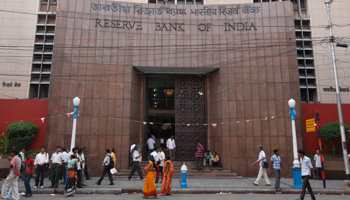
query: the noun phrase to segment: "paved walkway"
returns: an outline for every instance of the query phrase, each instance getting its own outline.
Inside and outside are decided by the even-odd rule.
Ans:
[[[180,188],[181,178],[174,178],[172,184],[173,194],[191,194],[218,193],[222,192],[227,193],[263,193],[270,194],[275,193],[274,186],[275,181],[274,178],[269,178],[273,186],[263,186],[267,183],[262,179],[259,187],[252,185],[255,180],[254,178],[232,179],[207,179],[191,178],[187,179],[188,189]],[[91,180],[86,181],[87,186],[83,188],[77,188],[77,194],[108,194],[125,193],[142,192],[144,181],[140,181],[135,175],[133,180],[129,181],[124,178],[115,178],[114,181],[115,185],[113,186],[108,185],[109,181],[107,177],[101,182],[103,183],[99,186],[94,183],[99,179],[95,177]],[[330,180],[326,181],[327,187],[325,190],[323,187],[323,181],[311,180],[310,182],[315,194],[350,194],[350,190],[344,190],[344,180]],[[51,182],[46,178],[44,181],[44,189],[32,189],[35,194],[52,194],[56,193],[58,194],[63,193],[63,188],[53,189],[49,188]],[[283,193],[294,194],[300,193],[300,189],[295,189],[291,188],[293,184],[293,179],[281,179],[281,187]],[[25,191],[24,182],[20,180],[19,185],[20,192]],[[158,190],[160,191],[161,183],[156,184]],[[34,181],[32,178],[31,182],[31,186],[34,187]],[[0,183],[2,186],[3,179]]]

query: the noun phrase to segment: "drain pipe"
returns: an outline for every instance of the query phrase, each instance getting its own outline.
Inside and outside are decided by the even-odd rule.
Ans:
[[[301,5],[300,0],[297,0],[298,10],[298,14],[299,18],[303,19],[301,12]]]

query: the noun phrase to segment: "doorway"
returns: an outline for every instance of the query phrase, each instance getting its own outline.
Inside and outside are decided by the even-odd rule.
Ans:
[[[200,75],[148,75],[146,81],[146,95],[147,99],[146,104],[146,113],[148,122],[144,134],[144,144],[147,144],[146,140],[153,135],[156,139],[156,146],[163,147],[166,151],[166,141],[172,135],[174,135],[176,144],[175,160],[180,161],[188,161],[195,160],[195,154],[197,143],[200,142],[206,149],[206,135],[205,116],[205,91],[204,76]],[[144,155],[147,155],[148,147],[144,148]]]

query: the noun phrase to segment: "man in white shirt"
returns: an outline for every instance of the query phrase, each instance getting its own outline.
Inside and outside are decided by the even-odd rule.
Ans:
[[[81,161],[80,159],[81,164],[80,167],[81,165],[81,171],[80,169],[81,176],[80,174],[81,180],[81,185],[84,186],[88,186],[85,183],[84,171],[85,169],[85,158],[83,153],[83,149],[81,148],[78,149],[78,154],[79,154]]]
[[[322,180],[322,170],[321,157],[320,152],[321,151],[317,150],[315,155],[314,156],[315,163],[316,167],[316,172],[317,178],[318,180]],[[322,155],[323,159],[324,161],[324,158]]]
[[[40,188],[44,188],[43,185],[43,183],[45,175],[46,167],[45,165],[48,163],[49,163],[49,157],[48,153],[45,152],[45,148],[43,145],[40,150],[41,152],[37,154],[35,159],[34,164],[35,165],[37,169],[36,170],[35,184],[34,189],[38,188],[39,184],[39,177],[40,179]]]
[[[163,149],[164,148],[160,147],[158,152],[159,166],[159,170],[161,174],[161,175],[163,179],[163,169],[165,162],[165,152],[164,154]],[[158,183],[158,179],[157,178],[156,183]]]
[[[259,158],[255,162],[250,165],[253,166],[257,163],[259,163],[260,166],[258,176],[256,180],[253,184],[253,185],[258,186],[260,180],[263,175],[266,182],[266,185],[264,186],[271,186],[271,184],[269,180],[266,172],[266,168],[263,167],[263,163],[266,162],[266,155],[261,144],[258,148],[259,152]]]
[[[312,162],[311,164],[311,159],[306,156],[305,155],[305,151],[301,149],[302,150],[298,150],[298,155],[300,159],[301,168],[302,184],[302,191],[299,199],[297,200],[303,200],[305,196],[306,188],[307,188],[311,196],[312,200],[314,200],[316,199],[312,190],[311,186],[309,182],[310,177],[312,172],[314,180],[315,178],[316,180],[316,175],[313,169]]]
[[[110,149],[106,149],[106,155],[103,162],[101,167],[104,168],[102,175],[98,181],[94,183],[97,183],[95,184],[100,185],[106,174],[107,172],[110,182],[109,186],[110,185],[114,185],[114,184],[111,172],[110,171],[111,167],[110,163],[113,163],[113,160],[110,154]]]
[[[51,159],[51,168],[50,172],[51,184],[50,188],[58,188],[59,178],[61,174],[61,166],[64,161],[64,159],[62,156],[61,151],[61,147],[59,146],[56,147],[56,152],[53,153]]]
[[[148,152],[147,159],[149,157],[150,153],[154,151],[155,138],[156,140],[155,136],[151,135],[151,137],[147,140]]]
[[[171,161],[174,161],[175,157],[176,146],[175,143],[174,137],[173,135],[167,140],[166,145],[168,151],[168,155],[170,156]]]
[[[132,177],[135,172],[136,171],[137,171],[140,177],[140,180],[143,180],[143,175],[139,165],[141,155],[140,155],[138,150],[138,146],[136,146],[133,152],[133,164],[132,169],[129,175],[127,180],[131,180]]]
[[[63,161],[62,165],[61,166],[61,176],[63,179],[63,184],[65,184],[66,176],[66,169],[65,167],[67,166],[69,158],[68,155],[67,151],[66,153],[66,148],[62,147],[61,150],[61,154]]]

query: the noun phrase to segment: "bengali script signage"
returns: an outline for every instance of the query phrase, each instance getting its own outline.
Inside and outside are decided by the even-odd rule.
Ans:
[[[186,9],[170,8],[165,8],[165,11],[162,7],[154,8],[144,7],[141,5],[134,5],[133,7],[129,6],[123,6],[118,3],[112,3],[112,5],[101,4],[91,3],[91,9],[97,11],[113,12],[117,12],[130,13],[132,9],[135,14],[142,15],[146,15],[150,16],[155,15],[173,15],[171,16],[180,15],[187,15],[187,13],[198,16],[211,15],[223,15],[228,16],[237,15],[240,13],[244,13],[248,14],[255,13],[260,13],[260,6],[255,6],[245,5],[241,7],[237,6],[232,8],[228,8],[221,5],[218,9],[213,9],[209,7],[205,6],[201,9],[190,9],[190,13]]]

